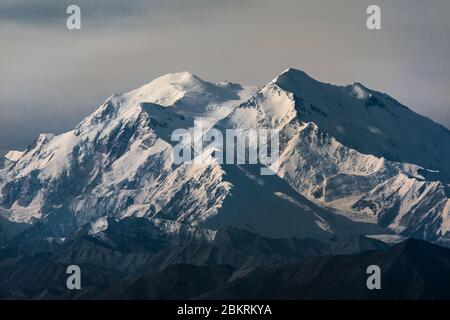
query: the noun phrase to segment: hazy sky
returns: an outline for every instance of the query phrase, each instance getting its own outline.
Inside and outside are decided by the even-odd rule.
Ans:
[[[207,80],[215,82],[227,80],[254,85],[263,85],[288,67],[300,68],[321,81],[342,84],[361,82],[370,88],[386,92],[418,112],[427,115],[450,128],[450,0],[340,0],[133,0],[93,0],[77,1],[55,0],[1,0],[0,8],[0,149],[22,148],[31,143],[39,132],[59,132],[70,129],[112,94],[131,90],[167,72],[190,71]],[[82,31],[70,31],[66,29],[66,7],[70,4],[79,4],[82,11]],[[366,9],[369,4],[379,4],[382,10],[382,31],[369,31],[366,27]]]

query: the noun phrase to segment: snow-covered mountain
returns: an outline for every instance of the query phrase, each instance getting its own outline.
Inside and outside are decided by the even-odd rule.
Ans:
[[[443,126],[415,113],[392,98],[385,94],[368,89],[358,83],[344,87],[321,83],[309,77],[304,72],[289,69],[274,80],[274,84],[286,91],[294,95],[304,122],[314,122],[323,130],[327,132],[343,144],[365,154],[370,154],[393,161],[413,163],[431,170],[439,170],[441,179],[449,181],[450,177],[450,168],[449,164],[450,154],[450,131]]]
[[[450,131],[426,118],[416,114],[386,95],[368,89],[359,84],[342,87],[321,83],[311,78],[301,71],[289,69],[267,85],[248,101],[234,109],[230,116],[220,122],[223,127],[242,127],[275,128],[280,130],[281,144],[281,158],[274,168],[278,168],[277,174],[290,184],[295,190],[317,204],[357,221],[373,222],[397,232],[430,240],[447,242],[449,238],[450,189],[448,183],[448,170],[450,162]]]
[[[335,236],[377,234],[395,232],[443,242],[450,241],[450,204],[449,195],[450,132],[443,127],[413,112],[386,95],[370,90],[359,84],[343,87],[320,83],[300,71],[289,69],[260,90],[227,82],[214,85],[186,72],[165,75],[131,92],[112,96],[73,130],[61,135],[43,134],[22,153],[16,153],[0,166],[0,214],[11,221],[31,223],[42,220],[63,236],[85,224],[100,221],[106,217],[122,218],[132,216],[168,221],[214,230],[227,226],[243,228],[268,237],[309,237],[325,240]],[[275,128],[280,130],[281,151],[275,176],[259,176],[259,165],[221,165],[208,156],[201,164],[174,164],[172,160],[173,143],[169,138],[174,129],[191,128],[197,118],[216,128]]]

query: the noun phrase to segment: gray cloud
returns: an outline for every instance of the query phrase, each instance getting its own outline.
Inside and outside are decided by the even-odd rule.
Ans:
[[[98,106],[110,94],[130,90],[164,73],[185,70],[193,72],[206,80],[215,81],[230,80],[248,84],[263,85],[289,66],[304,70],[320,80],[341,84],[359,81],[370,87],[390,94],[412,108],[450,127],[450,45],[449,41],[450,25],[447,15],[450,10],[450,1],[433,0],[426,2],[415,0],[377,1],[382,8],[383,30],[370,32],[365,27],[365,9],[371,1],[361,0],[334,1],[330,0],[174,0],[130,1],[120,0],[48,1],[5,0],[0,3],[0,137],[0,146],[6,148],[22,148],[32,141],[39,132],[59,132],[69,129]],[[65,29],[65,6],[77,2],[82,8],[82,31],[69,31]]]

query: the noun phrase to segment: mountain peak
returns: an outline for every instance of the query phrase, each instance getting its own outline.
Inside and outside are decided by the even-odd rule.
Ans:
[[[206,82],[200,78],[196,75],[190,72],[186,71],[180,71],[182,72],[168,73],[163,75],[153,80],[152,82],[166,82],[164,81],[175,83],[183,83],[202,82]]]
[[[307,91],[312,92],[316,92],[318,89],[326,84],[314,79],[305,72],[304,71],[292,68],[288,68],[283,72],[271,82],[271,83],[276,85],[283,90],[293,93],[295,95],[300,96],[302,93]]]
[[[280,74],[280,75],[273,80],[273,82],[278,84],[280,83],[282,84],[288,82],[301,82],[307,80],[311,80],[316,81],[305,72],[301,70],[293,68],[289,68],[285,70]]]
[[[183,72],[166,74],[137,89],[124,95],[134,101],[147,102],[158,104],[165,107],[174,106],[182,107],[187,112],[202,113],[207,105],[222,103],[229,100],[240,100],[239,92],[243,90],[242,86],[235,85],[228,85],[214,84],[203,80],[197,76],[189,72]]]
[[[350,94],[358,99],[362,100],[370,98],[372,95],[371,91],[366,87],[362,84],[358,82],[353,83],[353,84],[346,87]]]
[[[197,91],[206,86],[206,82],[193,74],[188,72],[181,72],[177,73],[169,73],[161,76],[135,90],[131,91],[128,95],[131,95],[140,100],[145,100],[145,101],[159,104],[163,106],[170,106],[174,104],[185,96],[186,92],[193,91]]]
[[[448,141],[449,136],[446,130],[429,119],[416,113],[404,106],[388,95],[368,88],[358,82],[345,86],[334,85],[315,80],[303,71],[289,68],[270,83],[292,95],[302,122],[314,122],[325,132],[329,134],[342,144],[363,153],[385,158],[392,161],[409,163],[421,166],[427,169],[439,171],[440,179],[446,181],[450,180],[450,173],[448,167],[448,159],[450,152]]]
[[[295,75],[308,76],[306,72],[302,70],[290,67],[286,69],[279,75]]]

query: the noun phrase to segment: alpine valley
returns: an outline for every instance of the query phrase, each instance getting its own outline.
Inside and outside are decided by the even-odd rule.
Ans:
[[[450,245],[450,130],[414,112],[389,96],[356,83],[346,86],[337,86],[320,82],[295,69],[288,69],[262,88],[246,87],[230,82],[212,84],[186,72],[165,75],[131,92],[113,95],[71,131],[59,135],[41,134],[25,151],[10,151],[0,159],[0,298],[39,299],[262,299],[270,298],[295,299],[450,299]],[[171,135],[174,130],[192,128],[198,119],[207,124],[207,129],[276,129],[280,138],[280,158],[271,168],[276,175],[260,175],[261,164],[220,164],[207,154],[200,163],[174,164]],[[381,266],[384,290],[367,291],[365,267],[374,264]],[[82,269],[82,290],[68,290],[66,286],[66,267],[75,264]]]

